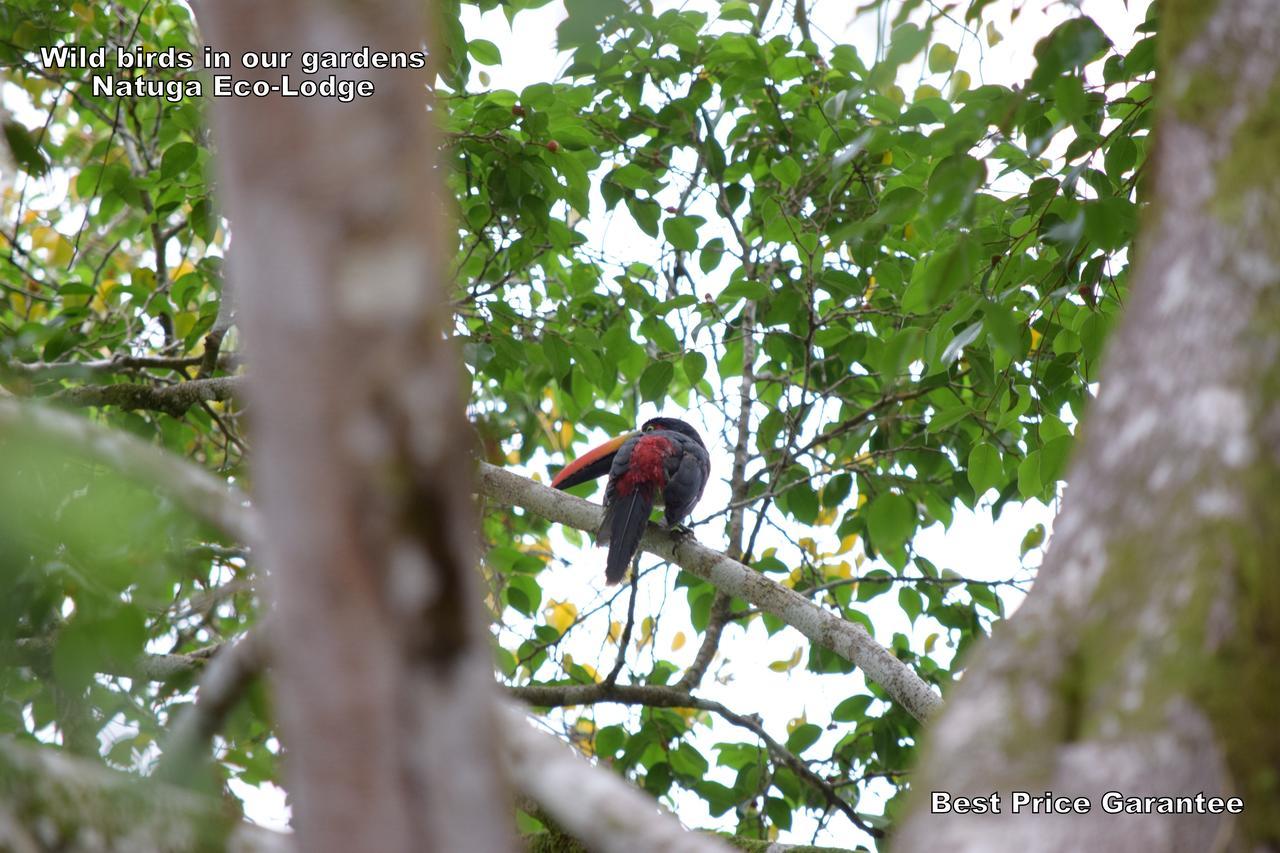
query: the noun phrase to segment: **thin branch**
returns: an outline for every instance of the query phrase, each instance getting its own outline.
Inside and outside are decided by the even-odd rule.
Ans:
[[[718,702],[694,696],[678,687],[658,685],[622,685],[602,683],[587,685],[522,686],[508,688],[509,695],[538,707],[559,707],[607,702],[650,707],[691,708],[712,712],[734,725],[752,731],[764,744],[774,758],[821,791],[831,806],[845,814],[856,826],[874,837],[883,837],[883,831],[866,823],[846,800],[839,795],[831,784],[819,776],[801,759],[769,735],[760,722],[752,717],[737,714]]]
[[[215,644],[184,654],[141,654],[129,660],[103,661],[100,671],[104,674],[150,681],[165,681],[201,668],[218,653],[223,644]],[[36,637],[20,638],[14,641],[12,657],[8,655],[0,656],[0,662],[34,666],[38,666],[52,657],[57,638],[50,636]]]

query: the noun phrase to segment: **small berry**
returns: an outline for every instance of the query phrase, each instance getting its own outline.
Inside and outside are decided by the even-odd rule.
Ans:
[[[556,140],[552,140],[546,143],[546,147],[550,152],[554,153],[558,151],[560,147],[558,142]]]

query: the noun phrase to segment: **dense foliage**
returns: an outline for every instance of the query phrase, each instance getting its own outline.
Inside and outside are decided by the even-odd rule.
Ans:
[[[1093,20],[1073,17],[1034,46],[1035,72],[1020,86],[976,85],[959,62],[963,47],[1000,39],[984,0],[948,10],[911,0],[869,3],[860,14],[881,16],[884,41],[873,55],[815,36],[803,5],[725,1],[663,11],[646,2],[569,0],[557,43],[570,59],[563,75],[515,92],[488,88],[482,68],[503,62],[495,44],[463,29],[457,5],[444,14],[437,99],[457,216],[456,331],[472,382],[471,414],[485,459],[539,473],[601,431],[627,430],[657,405],[716,432],[717,474],[731,479],[732,506],[702,506],[700,537],[876,633],[863,605],[885,594],[932,630],[922,644],[900,634],[877,638],[943,690],[1004,607],[999,584],[968,581],[914,552],[917,531],[950,521],[957,506],[1054,499],[1107,329],[1123,299],[1151,113],[1154,18],[1131,50],[1119,54]],[[122,0],[100,5],[20,0],[0,6],[0,57],[7,152],[0,203],[0,381],[11,395],[80,408],[253,489],[236,378],[243,370],[223,300],[222,258],[232,230],[217,214],[214,151],[201,102],[94,96],[88,70],[44,68],[38,46],[111,44],[190,50],[200,42],[189,10],[177,0]],[[0,625],[0,730],[61,744],[123,768],[149,770],[176,709],[189,698],[194,669],[161,679],[138,677],[142,653],[201,654],[243,633],[259,616],[249,552],[184,519],[164,497],[26,435],[3,440],[0,570],[6,591]],[[579,747],[679,804],[692,791],[715,817],[733,811],[739,833],[771,838],[804,809],[834,816],[841,802],[873,828],[893,819],[857,803],[870,784],[890,795],[908,783],[918,723],[835,654],[815,646],[771,666],[823,674],[826,705],[770,737],[721,724],[678,708],[645,708],[606,724],[589,707],[556,716]],[[692,640],[656,644],[654,614],[627,615],[626,590],[566,601],[543,594],[556,562],[548,523],[529,514],[489,510],[484,526],[499,675],[511,685],[597,683],[612,669],[623,629],[631,641],[625,680],[674,685],[711,627],[756,620],[772,636],[783,623],[733,600],[717,607],[711,585],[688,574],[644,573],[641,584],[687,600]],[[250,783],[278,779],[278,745],[260,684],[226,721],[219,742],[218,773]],[[544,2],[478,2],[512,17]],[[749,437],[729,475],[744,411]],[[1023,551],[1039,547],[1044,529],[1029,531]],[[600,239],[605,227],[644,239]]]

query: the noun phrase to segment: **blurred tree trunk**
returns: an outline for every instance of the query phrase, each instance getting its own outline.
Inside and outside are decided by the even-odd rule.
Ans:
[[[1000,629],[957,688],[931,736],[895,850],[1280,850],[1280,349],[1280,17],[1272,0],[1226,0],[1213,4],[1162,2],[1158,141],[1134,287],[1102,372],[1100,397],[1086,417],[1063,511],[1034,591],[1010,623]],[[1243,815],[1107,815],[1099,799],[1108,790],[1128,795],[1239,796],[1246,806]],[[1011,815],[1010,790],[1091,798],[1088,816]],[[1000,816],[930,815],[932,792],[1003,797]]]
[[[475,565],[471,456],[457,359],[449,343],[441,192],[434,167],[436,140],[423,99],[428,76],[422,71],[350,69],[332,72],[340,79],[372,80],[376,94],[347,103],[324,97],[215,98],[210,101],[220,158],[221,191],[232,226],[231,269],[253,372],[249,398],[254,436],[254,486],[266,533],[259,544],[268,570],[277,707],[300,850],[499,850],[511,848],[510,809],[496,762],[494,683]],[[288,72],[297,84],[302,50],[420,51],[426,43],[425,3],[379,0],[356,4],[219,0],[198,7],[209,45],[232,54],[234,77],[280,82],[282,71],[250,71],[236,64],[244,52],[294,51]]]

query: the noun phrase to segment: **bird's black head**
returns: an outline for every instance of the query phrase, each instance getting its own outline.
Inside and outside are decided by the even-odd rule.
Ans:
[[[679,419],[664,417],[656,417],[645,422],[640,429],[645,432],[653,430],[667,430],[677,432],[689,437],[705,449],[706,446],[701,436],[693,426]]]

